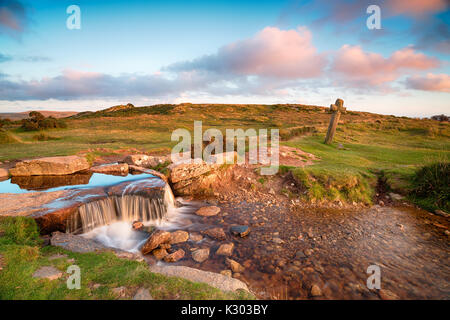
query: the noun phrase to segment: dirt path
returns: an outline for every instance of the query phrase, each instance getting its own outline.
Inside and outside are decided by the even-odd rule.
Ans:
[[[211,247],[211,258],[201,264],[195,263],[189,256],[178,263],[216,272],[226,269],[225,258],[215,255],[215,251],[221,243],[232,241],[236,246],[232,257],[247,268],[238,278],[246,282],[254,293],[261,298],[276,299],[311,299],[311,287],[316,284],[322,291],[321,299],[378,299],[390,296],[406,299],[450,299],[450,251],[448,229],[450,224],[446,219],[412,207],[381,207],[345,209],[308,209],[292,207],[289,201],[269,203],[227,201],[216,203],[222,210],[218,216],[205,218],[192,216],[190,231],[201,231],[213,225],[223,227],[226,232],[232,224],[245,224],[251,226],[251,233],[245,238],[236,237],[227,233],[227,241],[214,241],[208,238],[196,247]],[[367,267],[375,264],[381,268],[381,292],[367,289]],[[188,253],[192,246],[185,243],[185,248]],[[196,208],[199,203],[192,203]]]

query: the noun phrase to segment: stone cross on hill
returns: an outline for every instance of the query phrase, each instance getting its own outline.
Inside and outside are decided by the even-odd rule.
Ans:
[[[343,107],[344,102],[343,100],[338,98],[335,103],[330,105],[330,110],[332,113],[327,133],[325,140],[325,144],[331,144],[332,141],[336,130],[337,126],[341,113],[345,113],[347,108]]]

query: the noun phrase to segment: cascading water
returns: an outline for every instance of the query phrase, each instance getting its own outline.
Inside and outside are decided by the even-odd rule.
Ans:
[[[81,233],[83,236],[97,240],[108,246],[134,252],[137,251],[138,247],[145,241],[148,235],[143,232],[137,232],[133,230],[131,225],[133,221],[142,221],[146,226],[151,225],[161,225],[174,212],[175,204],[175,200],[170,186],[166,184],[163,192],[157,193],[149,197],[144,196],[137,185],[130,185],[125,188],[121,195],[116,195],[87,203],[79,207],[77,213],[72,216],[67,225],[67,232],[72,233]]]

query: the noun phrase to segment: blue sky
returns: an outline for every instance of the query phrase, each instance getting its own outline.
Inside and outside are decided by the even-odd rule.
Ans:
[[[131,102],[137,106],[158,103],[205,102],[224,103],[298,103],[328,105],[341,96],[350,109],[397,115],[424,116],[449,112],[450,82],[450,14],[446,0],[324,1],[260,1],[93,1],[34,1],[0,0],[0,113],[37,109],[82,111],[108,107],[115,104]],[[81,30],[69,30],[66,26],[66,8],[74,3],[81,8]],[[366,7],[376,3],[381,9],[382,30],[368,30]]]

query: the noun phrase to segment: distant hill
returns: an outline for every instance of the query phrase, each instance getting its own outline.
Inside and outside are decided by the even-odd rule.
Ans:
[[[77,112],[69,111],[43,111],[35,110],[42,114],[46,117],[52,116],[56,118],[62,118],[72,116],[76,114],[77,114]],[[12,113],[0,113],[0,118],[8,118],[13,121],[28,118],[28,114],[32,111],[26,111],[28,112]]]

